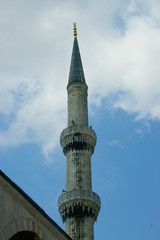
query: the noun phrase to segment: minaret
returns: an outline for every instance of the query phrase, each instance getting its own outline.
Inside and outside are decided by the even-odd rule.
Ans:
[[[64,129],[61,134],[60,141],[64,153],[66,157],[67,164],[66,183],[66,191],[59,197],[58,204],[60,214],[62,219],[66,224],[66,232],[70,235],[73,240],[94,240],[94,223],[97,219],[98,214],[100,210],[100,199],[98,195],[92,191],[91,166],[91,159],[96,143],[96,135],[92,127],[88,127],[88,113],[87,92],[88,88],[86,84],[81,60],[77,38],[77,33],[76,24],[74,24],[74,41],[71,62],[68,85],[67,87],[68,95],[68,128]]]

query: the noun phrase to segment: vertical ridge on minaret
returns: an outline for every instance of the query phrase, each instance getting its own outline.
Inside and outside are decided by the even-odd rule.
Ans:
[[[66,231],[73,240],[94,240],[94,224],[97,219],[100,208],[100,198],[96,193],[92,191],[91,162],[91,157],[94,152],[94,150],[96,143],[96,134],[92,127],[88,127],[88,104],[87,100],[88,94],[88,88],[85,81],[81,59],[78,44],[76,27],[74,24],[74,40],[71,63],[68,86],[67,85],[68,99],[68,127],[61,132],[60,141],[65,157],[66,155],[66,192],[62,193],[58,201],[58,206],[62,221],[66,223]]]
[[[68,83],[77,82],[84,82],[85,84],[85,78],[83,70],[83,66],[82,65],[80,53],[78,44],[77,35],[77,30],[75,26],[75,23],[74,25],[74,40],[72,54],[71,63],[70,68],[69,79]]]

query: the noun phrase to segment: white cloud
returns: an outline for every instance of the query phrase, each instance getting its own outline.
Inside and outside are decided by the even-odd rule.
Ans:
[[[118,140],[114,139],[112,141],[108,143],[111,147],[117,146],[121,148],[125,148],[124,147]]]
[[[136,113],[138,119],[148,118],[153,119],[160,119],[160,74],[159,70],[160,54],[159,46],[160,38],[160,30],[157,18],[153,15],[144,15],[145,11],[142,11],[142,15],[135,15],[136,9],[132,6],[128,13],[123,13],[122,17],[125,22],[124,25],[126,27],[115,30],[114,34],[108,35],[102,39],[99,35],[98,43],[99,45],[96,52],[92,54],[92,62],[90,66],[90,79],[94,79],[94,83],[92,83],[92,102],[100,104],[101,99],[112,94],[112,100],[114,93],[115,97],[112,105],[115,109],[119,107],[130,113]],[[91,74],[91,65],[96,66],[95,70]],[[95,87],[96,79],[98,79],[97,87]]]
[[[72,44],[72,22],[78,21],[78,31],[80,47],[87,83],[89,87],[89,102],[100,106],[102,98],[108,98],[111,102],[111,108],[121,108],[129,113],[137,113],[137,119],[160,119],[160,73],[159,69],[160,55],[159,45],[160,39],[160,16],[159,18],[160,5],[159,1],[125,1],[115,0],[106,2],[89,1],[77,3],[75,1],[59,3],[59,1],[44,1],[38,1],[38,5],[30,1],[16,1],[9,5],[7,0],[0,5],[1,22],[0,45],[0,80],[1,84],[0,93],[0,112],[2,127],[0,131],[0,145],[6,147],[11,146],[17,146],[24,143],[38,143],[42,148],[44,155],[49,159],[50,152],[59,144],[59,136],[60,132],[67,124],[67,109],[66,88],[68,76]]]

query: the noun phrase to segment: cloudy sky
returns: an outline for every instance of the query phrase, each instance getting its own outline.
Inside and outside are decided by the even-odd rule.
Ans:
[[[59,142],[60,133],[67,125],[67,94],[66,90],[73,42],[73,22],[77,22],[78,34],[78,40],[86,79],[89,90],[89,121],[97,135],[98,141],[92,161],[93,190],[99,194],[102,202],[102,206],[98,221],[95,225],[95,239],[126,240],[158,240],[160,235],[160,196],[159,189],[160,121],[160,0],[154,0],[85,0],[78,1],[38,0],[0,0],[0,168],[42,207],[60,226],[64,228],[57,209],[57,200],[65,186],[65,160]]]

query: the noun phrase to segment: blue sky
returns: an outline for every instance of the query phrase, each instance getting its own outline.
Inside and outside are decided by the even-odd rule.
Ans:
[[[73,22],[77,22],[79,44],[85,76],[89,89],[89,122],[97,134],[97,143],[92,160],[92,171],[93,191],[97,192],[101,198],[102,206],[95,228],[95,239],[126,240],[158,240],[160,235],[160,197],[159,188],[160,176],[159,172],[160,166],[159,158],[160,154],[160,73],[159,69],[160,55],[159,43],[160,39],[160,4],[159,0],[147,1],[136,0],[68,1],[21,1],[17,0],[13,1],[0,1],[0,14],[2,20],[0,24],[0,84],[0,166],[2,170],[43,208],[60,226],[64,228],[57,209],[57,200],[65,186],[65,160],[59,142],[60,133],[67,125],[67,94],[66,90],[73,40]]]

